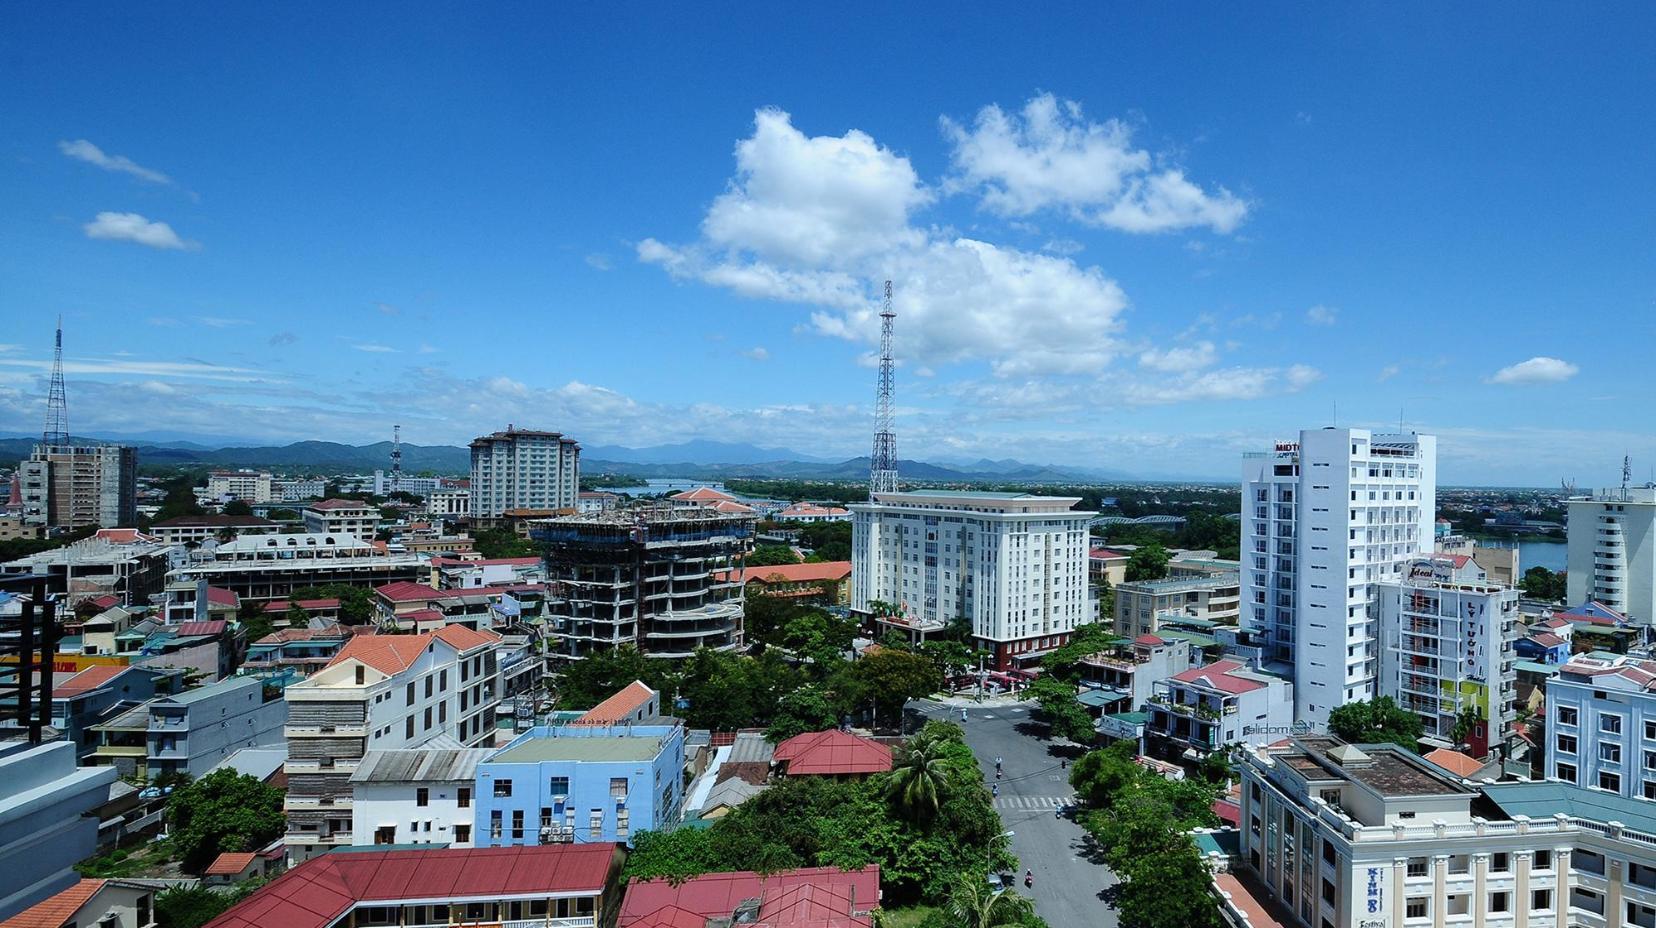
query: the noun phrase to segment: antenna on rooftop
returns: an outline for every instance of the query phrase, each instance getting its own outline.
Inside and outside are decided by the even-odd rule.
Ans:
[[[1629,494],[1629,487],[1631,480],[1631,462],[1630,455],[1624,455],[1621,476],[1621,494],[1622,500],[1627,501]]]
[[[894,382],[892,349],[894,312],[892,297],[892,281],[886,280],[884,287],[884,299],[881,314],[881,352],[877,390],[876,423],[870,466],[870,501],[879,493],[895,492],[898,487],[897,458],[895,444],[893,399]]]
[[[400,492],[400,484],[402,464],[402,452],[400,438],[400,425],[394,425],[392,448],[390,454],[391,470],[390,493]]]
[[[43,444],[50,446],[66,445],[70,441],[67,420],[66,397],[62,365],[62,324],[60,315],[57,322],[54,356],[49,388],[45,425],[43,433]]]

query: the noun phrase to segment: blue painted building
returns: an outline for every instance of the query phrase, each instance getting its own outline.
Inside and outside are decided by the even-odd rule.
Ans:
[[[660,723],[617,726],[558,725],[537,727],[523,734],[479,764],[476,779],[474,845],[480,847],[600,841],[627,841],[640,830],[664,830],[677,822],[682,812],[685,731],[677,721],[664,719]]]

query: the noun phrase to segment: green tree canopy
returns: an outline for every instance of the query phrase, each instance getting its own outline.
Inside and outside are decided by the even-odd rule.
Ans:
[[[1161,580],[1166,577],[1169,554],[1159,542],[1138,546],[1130,555],[1125,570],[1124,580],[1130,582]]]
[[[1523,594],[1528,597],[1551,602],[1564,602],[1567,595],[1567,577],[1565,572],[1554,572],[1544,567],[1534,566],[1525,571],[1520,583]]]
[[[224,504],[221,511],[224,515],[235,516],[250,516],[253,514],[251,506],[245,500],[237,499],[233,499]]]
[[[744,565],[748,567],[759,567],[785,565],[791,565],[800,563],[800,558],[790,547],[783,545],[762,544],[757,546],[744,558]]]
[[[185,871],[198,873],[222,852],[257,850],[281,834],[285,826],[282,792],[252,776],[222,768],[174,791],[167,803],[167,813],[172,825],[172,840],[181,857]]]
[[[1054,735],[1081,744],[1088,744],[1093,741],[1095,733],[1093,719],[1077,699],[1076,685],[1058,677],[1043,675],[1028,687],[1027,695],[1036,700]]]
[[[864,655],[846,668],[845,675],[850,685],[845,687],[848,694],[854,694],[857,705],[873,705],[880,719],[890,724],[896,721],[904,704],[911,699],[923,698],[937,692],[942,686],[942,673],[932,660],[920,654],[886,648],[880,648]]]
[[[500,527],[476,533],[473,538],[474,549],[484,558],[513,558],[538,556],[540,552],[534,542],[519,535],[510,527]]]
[[[1397,705],[1390,696],[1382,696],[1375,700],[1350,702],[1336,708],[1330,713],[1328,725],[1331,732],[1349,743],[1392,743],[1413,751],[1418,751],[1418,742],[1423,732],[1423,722],[1419,716]]]

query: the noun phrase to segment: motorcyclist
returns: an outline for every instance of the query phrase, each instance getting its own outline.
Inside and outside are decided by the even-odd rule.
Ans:
[[[992,798],[998,798],[999,791],[998,784],[992,784]]]
[[[1033,881],[1033,877],[1032,870],[1026,870],[1024,881],[1025,886],[1032,889]]]

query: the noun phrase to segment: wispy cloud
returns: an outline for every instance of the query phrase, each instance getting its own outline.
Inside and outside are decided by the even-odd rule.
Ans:
[[[60,141],[58,147],[65,156],[90,164],[111,172],[124,173],[150,183],[169,185],[173,183],[172,179],[162,172],[141,166],[124,156],[108,154],[95,144],[85,139],[72,141]]]
[[[279,347],[293,344],[298,341],[298,336],[292,332],[282,331],[271,335],[268,340],[268,344],[273,347]]]
[[[1377,381],[1383,383],[1396,376],[1400,371],[1400,366],[1395,364],[1387,365],[1380,370]]]
[[[116,241],[127,241],[158,249],[191,251],[200,249],[199,243],[182,239],[166,222],[152,221],[137,213],[99,212],[93,221],[85,224],[83,229],[88,238]]]
[[[608,271],[612,269],[613,265],[612,259],[608,255],[596,252],[585,255],[584,260],[587,265],[599,271]]]
[[[269,375],[256,369],[212,364],[196,360],[166,361],[96,358],[66,358],[62,364],[65,374],[96,375],[129,375],[155,377],[181,377],[232,382],[252,382],[272,380]],[[26,359],[0,359],[0,366],[45,371],[51,368],[51,361]]]
[[[1339,309],[1319,304],[1311,307],[1305,312],[1305,319],[1308,324],[1320,326],[1333,326],[1337,321]]]
[[[369,353],[398,353],[398,349],[386,345],[371,343],[359,343],[351,346],[356,350]]]
[[[1579,369],[1576,365],[1559,359],[1545,356],[1538,356],[1500,369],[1489,378],[1489,383],[1511,385],[1526,385],[1564,382],[1577,374]]]
[[[764,361],[768,360],[770,356],[768,350],[762,346],[756,346],[741,352],[743,356],[756,361]]]
[[[196,321],[203,325],[213,328],[229,328],[253,324],[251,320],[227,317],[214,317],[204,316],[196,317]]]

